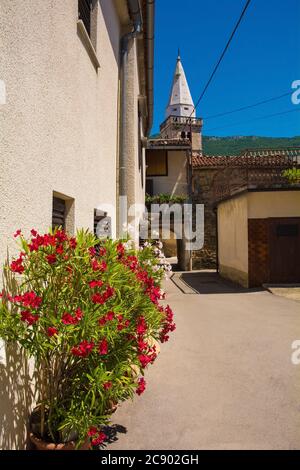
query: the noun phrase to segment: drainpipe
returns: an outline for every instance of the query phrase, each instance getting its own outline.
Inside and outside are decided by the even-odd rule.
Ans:
[[[127,125],[126,108],[127,110],[127,94],[126,86],[128,78],[128,50],[130,41],[140,36],[142,32],[142,18],[139,0],[128,0],[128,5],[131,16],[133,20],[133,29],[131,32],[124,35],[121,40],[121,118],[120,141],[119,177],[119,196],[127,196],[127,156],[126,147]],[[121,214],[124,219],[126,214]],[[125,221],[126,220],[122,220],[121,223]],[[127,213],[126,218],[127,220]]]
[[[219,275],[219,241],[218,236],[219,238],[218,220],[218,207],[217,205],[214,209],[215,216],[216,222],[216,270]]]
[[[121,118],[120,141],[119,174],[119,196],[125,198],[127,195],[128,180],[127,175],[128,158],[127,151],[127,118],[126,114],[127,104],[127,93],[126,86],[128,78],[128,51],[130,42],[142,35],[143,28],[142,17],[142,13],[139,0],[128,0],[128,6],[131,18],[133,19],[133,30],[122,37],[121,42],[121,69],[120,73],[121,77]],[[146,40],[147,48],[147,83],[148,113],[147,126],[145,134],[148,135],[152,127],[153,119],[153,79],[154,57],[154,18],[155,0],[147,0],[146,4],[147,10],[147,36]],[[122,231],[122,227],[123,223],[127,223],[127,211],[124,206],[119,208],[119,236]]]

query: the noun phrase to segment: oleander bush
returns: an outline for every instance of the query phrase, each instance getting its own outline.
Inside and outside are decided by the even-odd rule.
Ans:
[[[42,235],[32,230],[30,239],[26,241],[19,229],[15,235],[19,240],[21,250],[18,257],[7,266],[13,278],[12,285],[17,285],[16,291],[3,290],[0,302],[0,337],[9,342],[16,342],[34,359],[39,379],[36,383],[40,399],[34,412],[39,424],[33,430],[39,438],[56,443],[76,440],[78,448],[89,436],[93,446],[99,446],[106,437],[101,428],[109,422],[109,418],[116,404],[144,392],[146,385],[144,374],[145,368],[156,360],[158,342],[165,342],[175,327],[171,307],[161,305],[162,298],[161,283],[166,267],[162,262],[158,247],[148,243],[141,250],[135,250],[131,243],[111,240],[99,241],[90,233],[81,229],[74,238],[59,229]]]

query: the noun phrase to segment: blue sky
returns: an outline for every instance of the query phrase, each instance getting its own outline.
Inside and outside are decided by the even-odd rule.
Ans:
[[[197,110],[197,116],[205,117],[228,111],[287,93],[291,91],[291,83],[295,80],[300,80],[300,0],[252,0],[244,18],[216,75]],[[169,95],[179,46],[183,63],[194,101],[198,99],[214,67],[245,4],[245,0],[156,0],[155,74],[155,111],[153,133],[158,131],[160,123],[164,120],[165,110]],[[288,136],[300,135],[300,105],[293,105],[289,96],[249,110],[218,118],[205,120],[203,134],[224,136],[229,135]],[[264,116],[289,110],[298,111],[266,119],[254,120]]]

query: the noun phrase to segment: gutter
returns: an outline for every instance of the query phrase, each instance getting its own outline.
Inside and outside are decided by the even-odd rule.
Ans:
[[[155,9],[155,0],[147,0],[147,35],[146,39],[147,45],[147,87],[148,109],[148,122],[146,132],[146,136],[148,136],[151,130],[153,122],[154,95],[154,31]]]

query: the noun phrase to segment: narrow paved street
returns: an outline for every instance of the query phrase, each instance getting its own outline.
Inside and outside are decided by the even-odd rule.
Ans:
[[[107,449],[181,449],[185,450],[202,449],[300,449],[300,367],[291,363],[291,343],[296,339],[300,339],[300,305],[295,301],[273,295],[266,291],[246,292],[242,289],[234,289],[211,273],[206,276],[199,273],[185,274],[184,282],[175,274],[176,285],[171,281],[166,282],[168,301],[176,313],[177,330],[167,344],[163,345],[159,358],[146,374],[147,390],[142,396],[122,405],[113,417],[114,425],[111,430],[112,441]]]

